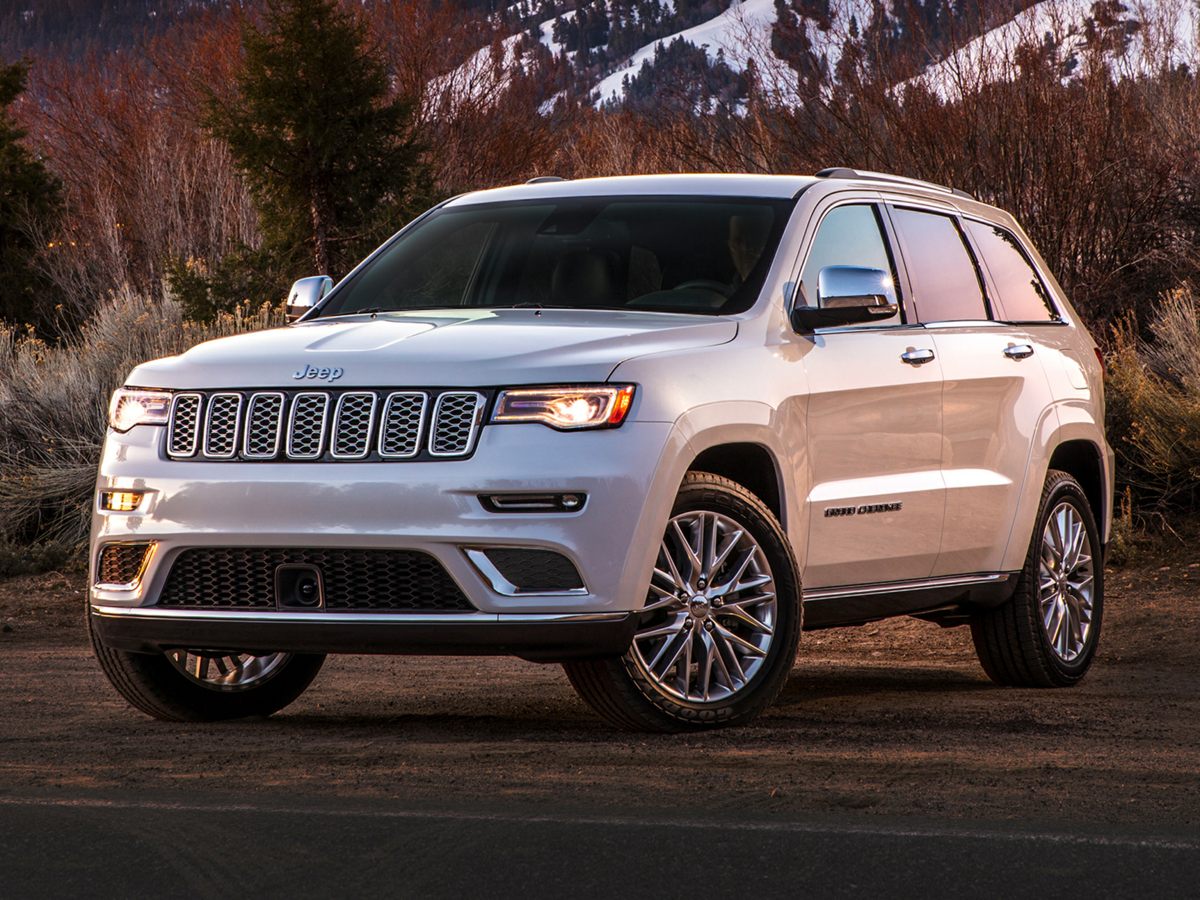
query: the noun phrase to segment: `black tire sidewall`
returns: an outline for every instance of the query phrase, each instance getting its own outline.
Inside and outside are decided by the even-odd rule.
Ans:
[[[146,714],[165,721],[198,722],[269,716],[290,704],[304,692],[322,668],[325,658],[323,654],[292,654],[272,677],[261,684],[237,691],[226,691],[207,688],[190,680],[163,653],[139,653],[107,647],[101,642],[92,625],[89,607],[88,624],[95,657],[110,683],[125,700]]]

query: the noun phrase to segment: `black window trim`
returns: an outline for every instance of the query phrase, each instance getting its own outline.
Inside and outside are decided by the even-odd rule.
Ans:
[[[1043,274],[1035,263],[1024,242],[1019,236],[1007,227],[978,215],[960,215],[963,222],[975,222],[1002,231],[1012,239],[1020,254],[1036,277],[1051,305],[1051,318],[1047,320],[1013,320],[996,318],[992,308],[993,320],[1004,324],[1024,327],[1039,326],[1060,326],[1068,324],[1060,309],[1053,292],[1049,289]],[[989,281],[994,284],[994,279],[987,264],[986,258],[975,242],[968,229],[964,227],[962,230],[970,242],[973,252],[988,275]]]

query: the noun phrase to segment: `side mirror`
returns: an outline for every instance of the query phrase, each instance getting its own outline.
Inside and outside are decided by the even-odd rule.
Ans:
[[[818,306],[797,306],[792,309],[791,322],[796,332],[809,333],[818,328],[839,326],[884,320],[897,314],[899,307],[891,275],[883,270],[849,266],[829,266],[821,269],[818,278]]]
[[[286,308],[287,318],[289,322],[297,320],[320,302],[329,292],[333,286],[333,280],[328,276],[323,275],[300,279],[293,284],[289,292]]]

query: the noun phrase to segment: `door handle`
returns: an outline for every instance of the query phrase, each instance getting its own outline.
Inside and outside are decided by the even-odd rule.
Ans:
[[[1025,344],[1019,345],[1010,345],[1004,349],[1003,353],[1007,357],[1014,360],[1022,360],[1028,358],[1033,355],[1034,351],[1031,345]]]
[[[919,366],[932,361],[935,357],[934,351],[930,349],[911,349],[901,355],[900,358],[904,363],[915,366]]]

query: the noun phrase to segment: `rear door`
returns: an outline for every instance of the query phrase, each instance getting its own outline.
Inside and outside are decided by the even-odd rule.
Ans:
[[[990,573],[1000,569],[1026,474],[1035,435],[1044,417],[1053,413],[1050,386],[1042,365],[1047,352],[1024,322],[1006,321],[998,293],[973,236],[994,244],[997,238],[984,232],[979,223],[945,211],[896,204],[888,206],[911,284],[916,312],[928,331],[941,364],[944,381],[942,409],[943,436],[941,466],[947,493],[942,544],[932,574],[938,576]],[[1012,302],[1028,305],[1028,296],[1005,274]],[[998,247],[988,250],[1006,270],[1014,273],[1013,259],[1001,256]]]
[[[817,279],[825,266],[855,266],[880,269],[891,273],[901,300],[901,313],[879,324],[823,329],[811,336],[797,336],[808,381],[809,395],[806,435],[811,480],[808,499],[809,537],[804,581],[806,589],[919,579],[929,576],[939,551],[945,500],[941,474],[941,369],[929,334],[906,313],[884,215],[878,204],[857,200],[825,209],[804,257],[795,302],[817,305]]]

